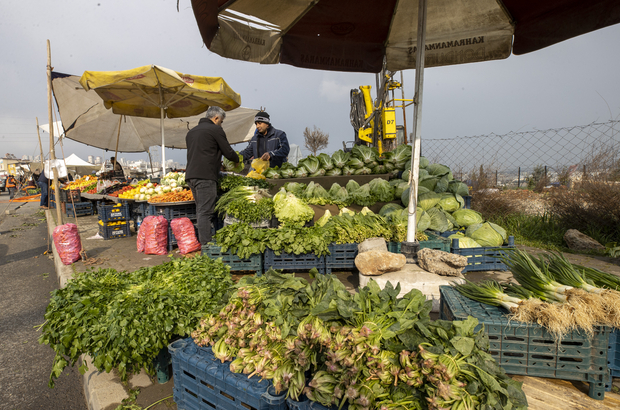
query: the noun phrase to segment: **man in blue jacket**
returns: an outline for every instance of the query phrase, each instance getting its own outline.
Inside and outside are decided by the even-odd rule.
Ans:
[[[269,162],[269,166],[273,168],[277,166],[281,166],[287,159],[290,149],[288,141],[285,132],[274,128],[271,124],[269,114],[261,110],[255,117],[256,130],[254,135],[246,148],[239,153],[242,154],[245,161],[260,158]]]

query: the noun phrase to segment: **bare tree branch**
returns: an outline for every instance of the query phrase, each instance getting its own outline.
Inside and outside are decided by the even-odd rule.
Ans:
[[[311,131],[307,126],[303,132],[305,146],[315,157],[317,152],[327,147],[329,140],[329,134],[325,133],[318,128],[317,129],[316,124]]]

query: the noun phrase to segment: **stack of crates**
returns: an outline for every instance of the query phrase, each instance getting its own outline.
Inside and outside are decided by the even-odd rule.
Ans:
[[[99,218],[99,233],[105,240],[122,238],[131,236],[129,221],[130,219],[130,213],[128,203],[120,203],[112,205],[106,205],[101,202],[97,204],[97,210]]]
[[[168,347],[171,355],[174,381],[174,400],[178,409],[191,410],[209,409],[218,410],[288,410],[286,400],[286,392],[276,392],[272,382],[255,375],[250,377],[244,374],[231,373],[229,362],[223,363],[214,356],[210,348],[203,348],[196,345],[190,337],[171,343]]]
[[[489,338],[491,355],[508,374],[581,381],[589,383],[589,396],[597,400],[603,400],[606,387],[609,383],[610,371],[608,367],[608,356],[611,328],[604,326],[595,327],[594,335],[590,337],[582,331],[575,330],[568,333],[559,341],[543,327],[537,324],[524,323],[510,320],[506,311],[501,308],[477,302],[463,296],[450,286],[440,286],[441,301],[440,306],[440,319],[445,320],[464,320],[471,316],[479,320],[476,332],[482,327]]]
[[[66,205],[66,214],[68,217],[83,216],[93,215],[94,212],[92,204],[89,200],[84,202],[78,202],[74,203],[68,202]]]

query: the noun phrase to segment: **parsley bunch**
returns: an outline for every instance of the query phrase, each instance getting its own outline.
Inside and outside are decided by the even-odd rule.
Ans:
[[[203,256],[193,258],[173,259],[166,263],[152,267],[145,267],[133,272],[118,272],[112,268],[80,273],[63,288],[54,291],[45,314],[45,321],[39,343],[49,345],[56,352],[49,382],[50,387],[54,387],[54,379],[59,377],[66,365],[73,365],[83,353],[92,357],[94,366],[100,371],[110,372],[114,368],[118,369],[122,381],[127,379],[128,374],[139,370],[143,367],[150,373],[154,372],[153,362],[160,350],[168,344],[174,335],[186,335],[196,327],[200,317],[216,311],[227,302],[227,292],[233,285],[229,267],[219,261]],[[82,374],[88,369],[84,363],[79,369]]]

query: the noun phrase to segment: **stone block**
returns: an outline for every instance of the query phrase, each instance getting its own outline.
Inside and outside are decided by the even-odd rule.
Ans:
[[[417,254],[419,266],[426,271],[443,276],[462,276],[461,273],[468,263],[467,257],[438,250],[427,248],[420,250]]]
[[[375,238],[371,238],[367,239],[358,245],[358,254],[372,250],[376,250],[383,251],[387,252],[388,251],[386,242],[384,238],[377,237]]]

